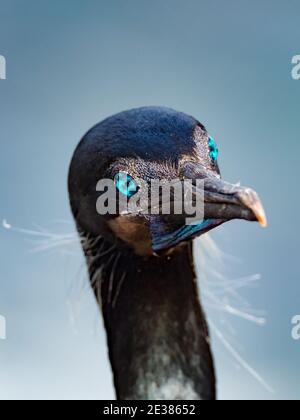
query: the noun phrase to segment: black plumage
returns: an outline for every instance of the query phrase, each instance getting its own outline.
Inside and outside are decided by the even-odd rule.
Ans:
[[[163,107],[147,107],[124,112],[109,118],[92,128],[83,138],[76,150],[70,167],[69,182],[70,202],[86,257],[92,286],[103,313],[108,341],[109,354],[114,376],[117,399],[215,399],[215,376],[207,326],[197,290],[193,259],[192,239],[225,222],[237,218],[259,221],[265,225],[265,217],[259,199],[254,191],[221,181],[217,160],[211,158],[208,135],[204,126],[192,117]],[[185,226],[185,214],[164,216],[122,215],[99,215],[96,211],[96,202],[99,194],[96,190],[97,181],[104,178],[113,179],[118,171],[128,172],[132,178],[153,179],[203,179],[205,183],[205,221],[194,227]]]

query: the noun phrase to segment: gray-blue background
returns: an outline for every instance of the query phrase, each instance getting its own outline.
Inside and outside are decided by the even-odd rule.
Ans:
[[[221,330],[248,363],[257,370],[274,390],[271,394],[236,362],[214,334],[213,343],[217,366],[220,398],[300,398],[299,360],[300,343],[291,340],[291,317],[300,313],[299,284],[299,189],[298,184],[300,83],[291,78],[291,57],[300,53],[300,1],[256,0],[185,0],[110,0],[0,0],[0,53],[7,58],[7,81],[0,81],[1,154],[0,159],[0,219],[6,219],[14,225],[29,228],[39,225],[52,231],[73,231],[72,225],[52,224],[56,220],[71,221],[66,186],[68,165],[76,143],[88,128],[105,117],[120,110],[143,105],[166,105],[192,114],[201,120],[218,141],[221,153],[220,162],[224,178],[252,186],[261,194],[269,219],[269,227],[267,231],[254,224],[233,222],[212,235],[222,249],[240,260],[227,259],[223,268],[229,278],[233,279],[257,273],[263,277],[256,288],[244,288],[239,293],[256,308],[267,312],[267,326],[260,327],[230,315],[226,317],[228,325],[221,322],[216,311],[208,311]],[[60,251],[32,253],[31,236],[0,228],[0,313],[7,317],[7,341],[0,341],[0,398],[113,398],[113,392],[102,327],[95,303],[87,285],[85,269],[79,248],[71,246],[76,255],[64,255]]]

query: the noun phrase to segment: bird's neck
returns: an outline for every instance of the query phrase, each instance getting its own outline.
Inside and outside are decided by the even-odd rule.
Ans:
[[[195,399],[215,399],[215,385],[214,370],[205,318],[199,301],[194,270],[191,246],[187,246],[167,257],[145,259],[125,253],[109,252],[103,255],[102,268],[97,270],[96,266],[91,264],[88,258],[92,283],[98,300],[102,307],[107,335],[110,357],[118,399],[154,399],[169,400],[180,399],[184,400]]]

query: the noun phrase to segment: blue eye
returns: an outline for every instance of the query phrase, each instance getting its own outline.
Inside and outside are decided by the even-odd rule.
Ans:
[[[115,177],[115,184],[118,191],[127,197],[130,198],[137,193],[139,188],[131,176],[124,172],[119,172]]]
[[[210,153],[209,152],[210,158],[214,161],[212,162],[216,162],[218,158],[219,152],[217,145],[213,137],[209,137],[208,142]]]

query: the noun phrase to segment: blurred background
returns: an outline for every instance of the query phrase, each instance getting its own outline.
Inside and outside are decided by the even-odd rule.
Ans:
[[[217,369],[219,399],[300,399],[299,360],[300,342],[291,339],[291,318],[300,312],[298,179],[300,82],[291,78],[291,58],[300,52],[299,0],[250,0],[128,0],[0,0],[0,53],[7,59],[7,80],[0,80],[1,153],[0,158],[0,219],[5,221],[0,230],[0,314],[7,318],[7,340],[0,340],[0,399],[111,399],[114,395],[102,321],[89,287],[84,263],[76,237],[68,203],[67,184],[68,166],[76,144],[90,127],[105,117],[122,110],[143,105],[165,105],[193,115],[201,121],[218,141],[222,174],[225,179],[251,186],[259,192],[267,212],[270,227],[265,231],[255,224],[236,221],[217,229],[211,236],[223,253],[220,259],[212,258],[209,270],[202,264],[202,242],[197,244],[199,281],[213,334],[213,347]]]

